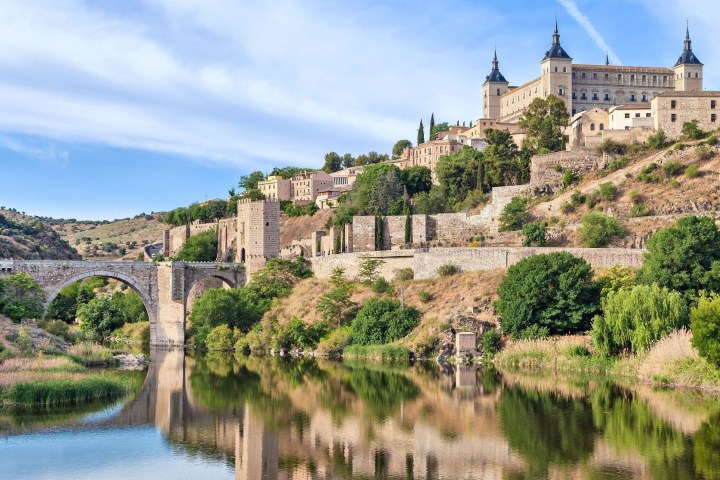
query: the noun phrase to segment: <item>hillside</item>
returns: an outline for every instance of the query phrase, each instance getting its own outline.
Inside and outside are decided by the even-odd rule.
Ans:
[[[54,220],[53,229],[59,233],[61,237],[78,250],[86,260],[135,260],[142,251],[143,247],[148,244],[161,243],[163,238],[163,230],[168,227],[162,223],[162,213],[142,214],[130,219],[123,219],[99,222],[89,222],[70,220]]]
[[[298,240],[309,239],[314,231],[326,230],[326,225],[333,215],[333,210],[320,210],[311,216],[289,217],[285,215],[281,215],[280,230],[280,244],[282,248],[291,246],[293,240]]]
[[[47,224],[35,217],[28,216],[15,211],[1,209],[0,214],[0,259],[51,260],[80,260],[81,258],[77,251],[65,240]]]

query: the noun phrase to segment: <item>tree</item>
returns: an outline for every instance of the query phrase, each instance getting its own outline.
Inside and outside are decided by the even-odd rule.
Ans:
[[[42,319],[44,308],[45,293],[36,282],[28,273],[20,272],[9,275],[3,279],[0,279],[0,312],[16,322],[26,319]]]
[[[332,151],[325,155],[324,160],[324,167],[321,169],[327,173],[332,173],[337,171],[342,168],[342,158],[336,152]]]
[[[392,159],[396,159],[400,157],[405,148],[412,148],[412,142],[406,139],[402,139],[397,141],[394,145],[392,149]]]
[[[240,198],[249,200],[254,201],[261,201],[266,199],[266,197],[260,190],[256,189],[248,189],[250,190],[245,190],[242,194]]]
[[[449,126],[448,122],[441,122],[443,123],[436,124],[432,126],[431,125],[429,141],[435,139],[435,136],[442,132],[448,131],[449,130]]]
[[[686,325],[688,320],[688,310],[686,302],[679,293],[654,284],[652,285],[640,285],[627,289],[609,292],[602,302],[603,315],[593,318],[592,335],[594,343],[599,352],[606,356],[615,355],[625,350],[635,353],[645,352],[658,340],[672,331]]]
[[[583,246],[593,248],[606,247],[614,237],[621,237],[627,234],[625,229],[617,219],[601,213],[591,213],[581,217],[581,226],[579,229],[579,239]]]
[[[528,218],[527,205],[527,200],[520,197],[513,197],[509,203],[504,208],[499,218],[499,232],[510,231],[516,231],[522,229]]]
[[[403,337],[417,326],[420,316],[419,312],[411,307],[403,307],[399,301],[385,298],[371,298],[364,304],[351,324],[351,337],[353,343],[361,345],[376,345],[390,343]]]
[[[205,262],[214,261],[217,257],[217,234],[214,229],[189,237],[174,259],[181,261],[196,262]]]
[[[358,276],[362,279],[367,282],[371,282],[377,278],[378,274],[378,270],[385,262],[384,260],[376,258],[366,257],[360,260],[359,265],[359,271]]]
[[[288,166],[286,167],[282,167],[280,168],[276,167],[271,171],[270,176],[278,176],[284,179],[290,179],[295,176],[303,172],[306,168]]]
[[[124,292],[114,292],[111,298],[111,301],[116,310],[122,314],[123,320],[123,324],[127,323],[144,322],[149,320],[145,306],[139,295],[133,289],[129,289]]]
[[[265,180],[265,175],[260,171],[255,171],[247,175],[241,177],[238,184],[240,188],[246,190],[250,190],[257,189],[258,185],[258,182]]]
[[[720,296],[715,295],[711,297],[700,297],[697,307],[693,308],[690,315],[690,326],[692,333],[692,344],[697,350],[699,354],[711,363],[720,367]]]
[[[669,289],[681,292],[686,299],[692,302],[698,297],[700,291],[720,292],[720,249],[716,246],[720,245],[720,231],[710,217],[687,216],[680,219],[674,226],[662,229],[651,236],[646,245],[646,252],[643,265],[638,274],[638,282],[645,284],[656,283]]]
[[[343,155],[342,160],[342,167],[344,168],[348,168],[353,167],[355,163],[355,158],[349,153],[347,153]]]
[[[402,181],[407,191],[408,195],[412,197],[421,192],[428,192],[432,187],[432,176],[431,171],[428,167],[422,166],[413,166],[401,171]]]
[[[590,265],[583,259],[575,257],[566,252],[535,255],[524,259],[509,268],[498,290],[499,299],[494,304],[501,318],[503,332],[519,338],[528,328],[546,328],[550,334],[562,334],[588,330],[590,321],[598,306],[598,290],[592,279],[592,271]]]
[[[684,138],[690,140],[698,140],[703,138],[708,134],[702,130],[698,126],[698,120],[692,120],[692,121],[683,123],[681,131]]]
[[[368,200],[368,212],[375,215],[398,214],[398,200],[402,199],[404,188],[400,173],[395,170],[387,170],[378,174],[375,181]]]
[[[553,95],[544,98],[535,98],[530,104],[521,117],[519,123],[526,134],[523,147],[535,152],[550,151],[548,152],[561,151],[564,147],[563,132],[568,123],[569,117],[565,103],[559,98]]]
[[[433,140],[434,136],[433,137],[433,132],[435,128],[435,124],[434,113],[431,113],[430,126],[430,133],[429,140]]]
[[[546,225],[542,222],[536,221],[525,225],[522,227],[523,237],[523,246],[532,247],[544,247],[546,243]]]
[[[663,129],[659,129],[653,134],[648,137],[648,144],[651,148],[660,149],[664,148],[670,144],[669,140],[666,134]]]
[[[351,293],[348,287],[344,284],[337,286],[333,289],[323,294],[318,303],[316,309],[323,320],[332,327],[343,324],[352,311],[356,304],[350,299]]]
[[[488,145],[483,151],[484,165],[485,165],[483,183],[488,190],[491,186],[499,186],[521,184],[529,181],[529,156],[519,151],[516,144],[512,142],[512,137],[509,131],[504,130],[486,129],[485,134]]]
[[[429,192],[421,192],[415,195],[412,200],[414,211],[419,214],[429,214],[445,213],[447,210],[447,198],[442,188],[434,185]]]
[[[439,183],[447,197],[448,202],[453,205],[462,202],[467,196],[469,192],[481,188],[486,192],[485,186],[482,182],[484,174],[483,153],[475,149],[464,145],[461,149],[449,155],[441,155],[436,166],[436,175]]]
[[[418,130],[417,140],[417,144],[418,146],[423,143],[425,142],[424,129],[422,120],[421,118]]]
[[[247,332],[262,316],[263,312],[261,308],[253,299],[246,288],[240,289],[229,289],[219,288],[206,290],[196,301],[190,314],[190,332],[194,339],[196,346],[204,348],[207,337],[211,330],[220,325],[225,325],[231,328],[237,328],[242,332]]]
[[[110,297],[106,297],[95,298],[77,308],[77,316],[80,321],[81,329],[85,332],[93,334],[97,339],[101,339],[105,338],[124,324],[124,318],[122,312],[118,310],[112,302]]]

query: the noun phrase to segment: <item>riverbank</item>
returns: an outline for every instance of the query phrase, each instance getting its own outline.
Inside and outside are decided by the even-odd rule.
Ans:
[[[645,354],[606,358],[595,353],[589,336],[577,335],[534,340],[509,341],[494,359],[494,363],[499,369],[514,372],[606,375],[617,378],[621,377],[635,379],[642,382],[676,388],[690,388],[713,394],[720,394],[720,371],[697,354],[690,342],[692,334],[684,329],[673,333],[659,341]]]

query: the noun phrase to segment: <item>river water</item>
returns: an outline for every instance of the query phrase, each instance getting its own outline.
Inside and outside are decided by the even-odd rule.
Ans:
[[[270,358],[211,356],[194,358],[179,351],[157,351],[135,396],[116,403],[66,411],[0,413],[0,479],[248,479],[273,478],[510,479],[572,478],[601,479],[720,479],[720,405],[716,399],[692,393],[653,389],[643,385],[619,385],[608,380],[503,374],[475,367],[441,368],[431,363],[408,366]]]

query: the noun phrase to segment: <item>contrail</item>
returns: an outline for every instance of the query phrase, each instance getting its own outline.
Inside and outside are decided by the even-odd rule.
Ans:
[[[597,31],[587,16],[580,11],[574,0],[557,0],[566,10],[584,29],[590,36],[599,48],[608,54],[609,58],[613,64],[618,65],[623,63],[610,47],[604,39]]]

